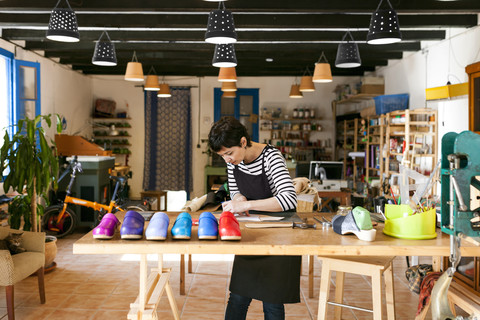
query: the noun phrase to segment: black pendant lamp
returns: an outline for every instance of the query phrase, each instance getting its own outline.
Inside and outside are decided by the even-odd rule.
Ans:
[[[234,46],[231,42],[230,44],[216,44],[215,47],[214,55],[212,61],[212,65],[216,67],[233,67],[237,66],[237,61]]]
[[[59,0],[55,6],[52,10],[46,34],[47,39],[63,42],[78,42],[80,39],[77,21],[75,13],[72,9],[68,1],[69,0],[65,0],[67,4],[68,8],[58,8],[59,3],[60,5],[61,0]]]
[[[209,43],[219,44],[234,43],[237,41],[237,36],[234,24],[233,15],[230,11],[225,9],[225,5],[223,1],[218,4],[219,5],[218,9],[212,10],[209,15],[207,27],[207,30],[205,34],[205,41]]]
[[[398,15],[393,8],[389,0],[386,0],[389,6],[389,9],[380,9],[383,0],[381,0],[376,10],[372,15],[368,33],[367,36],[367,43],[376,45],[379,44],[388,44],[398,42],[402,40],[398,19]]]
[[[110,38],[107,31],[103,31],[95,46],[94,54],[92,58],[92,64],[102,66],[117,66],[117,60],[116,56],[115,47]],[[101,38],[106,34],[106,40]]]
[[[353,68],[361,66],[361,60],[359,52],[357,43],[353,42],[354,41],[353,37],[348,30],[343,37],[341,42],[338,47],[335,63],[335,66],[339,68]],[[352,42],[348,38],[345,43],[345,39],[348,35]]]

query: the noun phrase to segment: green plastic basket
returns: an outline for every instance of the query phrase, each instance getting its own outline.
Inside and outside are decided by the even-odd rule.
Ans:
[[[436,210],[434,209],[412,215],[412,209],[407,205],[393,205],[387,204],[385,207],[385,215],[387,219],[384,226],[383,233],[393,237],[405,239],[432,239],[437,237],[436,229]],[[404,213],[408,213],[409,216],[404,217]]]

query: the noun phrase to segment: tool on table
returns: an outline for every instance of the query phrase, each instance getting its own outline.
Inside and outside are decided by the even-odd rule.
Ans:
[[[312,217],[317,221],[324,227],[331,227],[331,222],[325,221],[323,216],[321,221],[320,219],[319,219],[315,217]]]
[[[447,293],[454,274],[461,258],[460,251],[461,239],[465,237],[480,244],[480,232],[476,228],[475,224],[479,215],[479,208],[474,209],[471,203],[465,203],[464,199],[472,199],[471,193],[473,189],[480,190],[480,181],[475,177],[480,176],[480,154],[478,149],[471,147],[480,144],[480,135],[470,131],[465,131],[459,134],[452,132],[445,134],[442,140],[441,181],[441,223],[442,231],[450,235],[450,261],[451,265],[437,281],[432,291],[432,319],[436,320],[457,319],[464,319],[460,317],[455,318],[451,310],[447,297]]]
[[[306,229],[311,228],[316,229],[316,224],[309,224],[307,223],[307,219],[304,219],[302,223],[290,222],[292,223],[259,223],[245,224],[246,229],[247,228],[297,228]]]

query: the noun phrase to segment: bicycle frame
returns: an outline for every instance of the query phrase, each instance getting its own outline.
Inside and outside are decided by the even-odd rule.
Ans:
[[[115,188],[110,201],[108,205],[103,204],[95,202],[74,197],[71,196],[71,190],[76,176],[76,172],[82,172],[81,163],[74,162],[71,166],[72,168],[72,172],[70,181],[66,191],[66,196],[63,202],[63,207],[60,213],[59,213],[55,222],[56,225],[61,225],[65,214],[66,209],[69,203],[91,208],[96,211],[103,209],[107,212],[112,212],[113,208],[117,211],[125,211],[116,204],[116,198],[120,185],[124,178],[120,177],[115,177],[116,181]],[[51,226],[51,230],[56,231],[60,231],[60,229]]]

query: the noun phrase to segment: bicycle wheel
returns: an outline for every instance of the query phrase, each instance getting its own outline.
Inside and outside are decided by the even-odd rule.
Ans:
[[[139,212],[148,211],[148,209],[145,205],[139,204],[129,204],[127,203],[126,205],[122,206],[122,209],[126,210],[124,211],[129,211],[131,210]]]
[[[63,208],[63,205],[55,205],[53,206],[47,207],[42,218],[41,225],[42,231],[46,232],[47,235],[52,235],[58,238],[61,238],[73,232],[77,225],[76,218],[76,213],[72,210],[67,207],[65,212],[60,222],[57,223],[57,218],[59,214]]]

